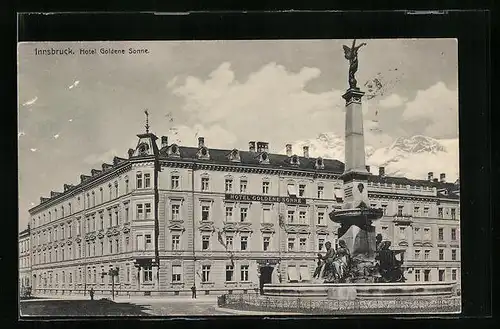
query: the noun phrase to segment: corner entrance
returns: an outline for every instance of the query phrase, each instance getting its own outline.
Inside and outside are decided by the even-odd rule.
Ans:
[[[260,294],[264,294],[263,293],[264,284],[273,282],[272,281],[272,273],[274,268],[271,266],[261,266],[260,269]]]

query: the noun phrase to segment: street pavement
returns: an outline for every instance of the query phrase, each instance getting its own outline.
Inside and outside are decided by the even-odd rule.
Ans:
[[[190,316],[226,316],[230,315],[234,316],[251,315],[293,315],[290,313],[263,312],[235,310],[217,307],[217,296],[207,296],[203,295],[193,300],[190,296],[156,296],[152,297],[136,296],[119,296],[115,297],[114,301],[119,308],[120,303],[127,304],[133,304],[139,307],[145,313],[152,316],[173,316],[177,317]],[[60,300],[89,301],[89,296],[39,296],[32,302],[38,302]],[[96,295],[96,300],[102,299]],[[22,303],[30,303],[29,300]]]

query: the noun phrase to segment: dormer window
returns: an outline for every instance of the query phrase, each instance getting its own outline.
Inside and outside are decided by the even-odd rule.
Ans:
[[[198,158],[201,159],[209,159],[210,157],[208,150],[206,147],[201,147],[199,151],[198,152]]]
[[[299,159],[297,155],[293,155],[290,159],[290,164],[296,166],[298,166],[300,164]]]
[[[260,155],[259,159],[259,163],[262,164],[269,164],[269,157],[267,153],[266,152],[262,152]]]
[[[172,144],[168,150],[167,152],[168,156],[177,157],[181,156],[180,155],[179,147],[175,144]]]
[[[324,169],[324,162],[322,158],[320,157],[316,159],[315,168],[318,169]]]
[[[229,155],[229,157],[230,161],[235,162],[239,162],[241,161],[239,151],[237,149],[233,149]]]

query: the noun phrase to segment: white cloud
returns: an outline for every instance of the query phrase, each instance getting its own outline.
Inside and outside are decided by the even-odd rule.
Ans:
[[[167,84],[167,88],[173,88],[175,85],[177,81],[178,77],[176,76],[170,80]]]
[[[422,134],[437,138],[450,138],[458,136],[458,90],[449,90],[444,83],[440,82],[425,90],[420,90],[413,101],[407,103],[402,116],[404,120],[409,121],[425,120],[429,122]]]
[[[184,126],[186,125],[177,126],[171,129],[167,136],[170,144],[176,143],[185,146],[198,146],[198,137],[204,137],[207,147],[214,148],[229,148],[233,146],[236,140],[236,136],[230,132],[218,125],[206,127],[199,124],[192,127]]]
[[[316,68],[304,67],[298,72],[290,72],[283,66],[273,63],[265,65],[255,72],[250,74],[247,80],[243,83],[236,80],[230,64],[226,62],[213,71],[205,81],[195,77],[187,77],[184,84],[174,89],[172,93],[185,99],[184,109],[205,125],[216,123],[226,130],[237,132],[239,138],[246,140],[258,138],[282,141],[295,134],[295,138],[302,138],[335,128],[343,129],[343,114],[341,110],[344,105],[341,91],[332,90],[319,93],[314,93],[304,90],[307,83],[319,76],[321,72]],[[219,136],[216,144],[223,142]],[[280,150],[282,145],[277,146]]]
[[[390,108],[397,107],[403,105],[406,100],[397,94],[391,94],[391,95],[379,101],[378,104],[382,107],[386,108]]]

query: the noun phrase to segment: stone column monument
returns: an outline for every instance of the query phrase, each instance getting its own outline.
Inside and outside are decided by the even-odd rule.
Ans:
[[[346,102],[345,147],[345,169],[342,175],[344,195],[344,204],[342,209],[334,211],[329,214],[331,220],[341,225],[338,231],[338,237],[345,242],[351,256],[350,274],[353,281],[371,281],[373,276],[369,275],[375,261],[376,239],[375,229],[371,222],[382,217],[382,210],[370,208],[368,196],[367,185],[369,173],[366,168],[365,161],[365,153],[362,106],[362,98],[364,94],[357,86],[355,75],[358,68],[358,51],[365,43],[356,46],[355,40],[350,48],[344,45],[345,58],[349,61],[349,87],[343,97]]]

